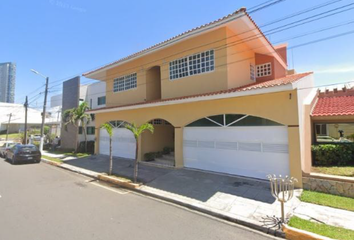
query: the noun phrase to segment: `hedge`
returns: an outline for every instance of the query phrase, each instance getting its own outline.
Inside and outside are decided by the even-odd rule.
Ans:
[[[354,163],[354,144],[348,143],[350,144],[327,144],[313,145],[312,148],[313,160],[313,164],[316,166],[334,166],[353,165]]]

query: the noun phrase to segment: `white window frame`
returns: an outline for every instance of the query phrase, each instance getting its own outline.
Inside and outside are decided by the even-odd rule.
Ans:
[[[271,62],[266,63],[257,65],[256,66],[256,78],[271,76],[272,74],[272,66]],[[270,68],[269,73],[267,69],[267,72],[263,71],[263,75],[261,75],[261,70],[260,72],[261,67],[266,68],[268,68],[268,64]]]
[[[129,90],[136,89],[137,87],[137,73],[133,73],[118,77],[113,80],[113,91],[114,93],[127,91]],[[134,76],[135,78],[135,82],[132,82],[132,77]],[[129,83],[129,89],[128,86],[128,81]],[[134,87],[131,87],[132,86]]]
[[[196,53],[173,60],[169,62],[169,80],[172,81],[183,78],[202,74],[210,73],[214,71],[215,71],[215,65],[216,67],[215,58],[215,50],[213,49],[209,49],[211,50],[208,50]],[[205,65],[208,61],[208,63],[213,62],[213,65],[208,65],[209,69],[208,71],[206,70],[207,66],[204,66],[205,70],[206,71],[202,72],[203,67],[201,65],[202,65],[201,58],[203,57],[200,57],[200,62],[195,64],[200,64],[200,69],[192,69],[190,68],[194,65],[189,61],[193,61],[193,57],[195,56],[204,54],[205,59],[206,58],[205,54],[208,52],[210,58],[210,54],[212,51],[213,59],[205,60]],[[181,60],[186,60],[186,66],[187,70],[188,71],[181,73],[186,75],[180,77],[178,76],[174,77],[175,74],[171,74],[172,63],[180,61]],[[190,74],[191,71],[197,71],[197,73],[194,73]],[[179,70],[179,68],[175,69],[178,71]],[[177,75],[181,74],[179,72],[177,74]],[[191,60],[189,59],[192,58]]]

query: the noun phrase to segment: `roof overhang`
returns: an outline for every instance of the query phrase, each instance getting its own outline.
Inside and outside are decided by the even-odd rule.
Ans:
[[[194,102],[206,101],[222,99],[242,97],[245,96],[255,95],[280,92],[294,90],[294,84],[290,83],[288,84],[279,86],[275,86],[267,88],[256,89],[247,91],[234,92],[230,93],[224,93],[212,95],[211,96],[193,97],[185,99],[171,100],[165,99],[167,100],[154,103],[146,103],[128,106],[124,106],[120,107],[119,106],[110,108],[93,110],[88,111],[88,113],[92,113],[94,114],[101,113],[116,112],[128,110],[147,108],[155,107],[172,105],[189,103]]]

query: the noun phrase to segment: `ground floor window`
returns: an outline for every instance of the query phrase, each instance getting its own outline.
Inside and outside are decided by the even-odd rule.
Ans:
[[[278,123],[268,119],[266,119],[259,117],[247,115],[239,114],[221,114],[223,115],[218,115],[210,116],[200,119],[189,124],[187,127],[238,127],[259,126],[280,126],[282,125]]]
[[[354,142],[354,123],[315,123],[315,128],[316,142],[319,143],[345,143]]]
[[[90,135],[94,135],[95,133],[95,127],[87,127],[87,134]]]

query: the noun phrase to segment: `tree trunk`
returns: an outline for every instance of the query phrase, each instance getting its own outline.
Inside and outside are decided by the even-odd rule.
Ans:
[[[83,126],[84,135],[85,147],[85,153],[87,153],[87,135],[86,128],[86,124],[82,124]]]
[[[112,137],[110,137],[110,145],[109,149],[110,147],[109,153],[110,151],[109,169],[109,175],[112,175],[113,164],[112,153]]]
[[[137,183],[138,173],[138,139],[136,139],[136,155],[134,165],[134,183]]]

